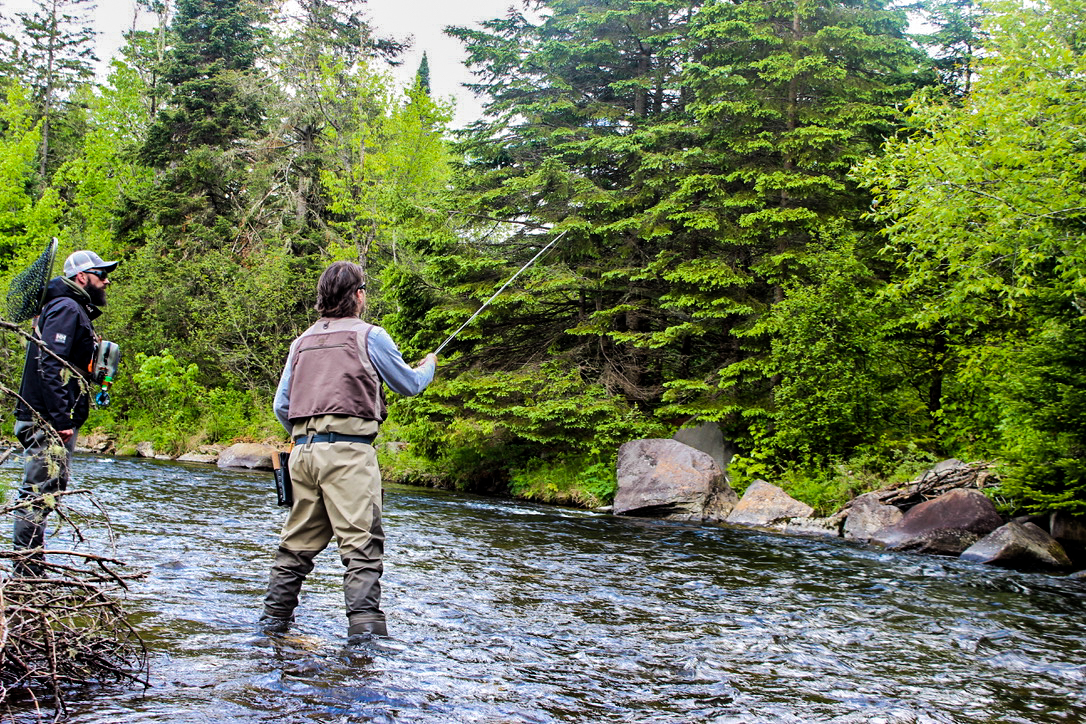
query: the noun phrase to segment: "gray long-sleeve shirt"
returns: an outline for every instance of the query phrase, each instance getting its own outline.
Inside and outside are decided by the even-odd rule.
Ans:
[[[386,331],[381,327],[373,326],[367,337],[367,345],[369,356],[381,379],[393,392],[409,396],[417,395],[425,389],[433,379],[436,371],[436,364],[430,361],[416,368],[409,366],[403,359],[401,352]],[[274,400],[273,407],[276,416],[288,433],[292,434],[292,426],[288,419],[290,382],[294,345],[292,345],[281,376]]]

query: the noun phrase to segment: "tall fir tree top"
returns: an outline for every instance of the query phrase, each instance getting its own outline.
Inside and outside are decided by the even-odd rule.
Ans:
[[[62,93],[93,77],[95,64],[94,43],[97,34],[93,27],[90,16],[96,6],[94,0],[33,0],[33,10],[17,13],[17,35],[4,37],[11,45],[10,57],[13,70],[32,88],[39,103],[56,92]]]
[[[179,0],[171,26],[174,42],[164,67],[164,80],[169,84],[177,85],[199,77],[208,77],[223,70],[246,71],[254,67],[260,46],[257,24],[262,10],[262,3],[249,0]]]
[[[427,95],[431,95],[430,68],[427,53],[424,51],[416,76],[415,83]]]

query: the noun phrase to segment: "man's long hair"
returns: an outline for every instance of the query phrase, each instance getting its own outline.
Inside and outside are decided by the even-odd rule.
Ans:
[[[361,311],[356,294],[364,279],[363,268],[355,262],[339,261],[329,266],[320,276],[317,289],[317,299],[315,307],[322,317],[337,318],[356,317]]]

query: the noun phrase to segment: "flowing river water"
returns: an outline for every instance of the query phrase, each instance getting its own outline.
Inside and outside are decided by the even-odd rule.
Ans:
[[[883,552],[841,543],[722,528],[631,519],[433,490],[389,486],[385,498],[386,560],[383,603],[392,637],[383,642],[346,646],[339,557],[328,549],[307,582],[295,629],[281,638],[260,635],[254,627],[284,511],[275,506],[270,474],[124,459],[77,456],[72,486],[89,488],[110,513],[119,558],[149,575],[133,584],[126,606],[151,651],[150,688],[79,692],[70,697],[70,722],[442,722],[700,722],[735,723],[782,722],[1086,722],[1086,581],[1006,571],[940,558]],[[10,484],[19,472],[8,462],[0,478]]]

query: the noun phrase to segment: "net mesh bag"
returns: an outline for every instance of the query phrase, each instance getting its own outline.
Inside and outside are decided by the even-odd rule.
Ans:
[[[7,316],[10,321],[18,323],[31,319],[38,314],[43,303],[47,285],[52,276],[52,270],[58,244],[57,238],[53,238],[47,245],[42,254],[27,268],[12,279],[7,296]]]

